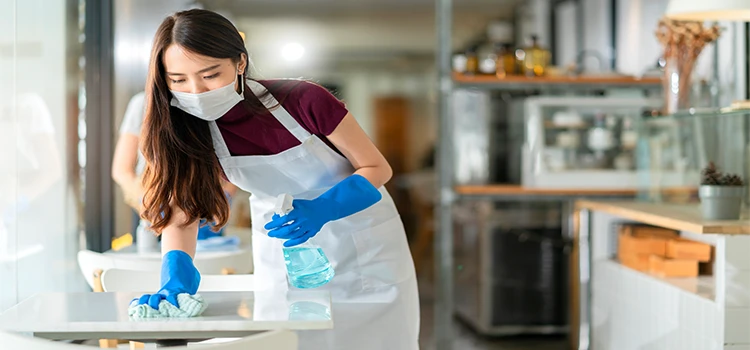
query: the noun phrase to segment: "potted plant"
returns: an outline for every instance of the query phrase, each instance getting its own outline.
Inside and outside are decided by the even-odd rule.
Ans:
[[[699,193],[701,204],[703,219],[708,220],[739,220],[740,214],[744,192],[744,181],[739,175],[733,174],[723,174],[718,170],[712,161],[702,171],[702,178]]]

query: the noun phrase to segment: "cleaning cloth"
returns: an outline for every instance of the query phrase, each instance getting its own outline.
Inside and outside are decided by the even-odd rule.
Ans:
[[[160,301],[158,310],[154,309],[147,304],[138,305],[138,299],[134,299],[131,303],[128,309],[129,316],[136,319],[145,318],[176,318],[195,317],[201,315],[205,310],[207,305],[205,301],[199,294],[191,295],[187,293],[177,294],[179,309],[165,299]]]

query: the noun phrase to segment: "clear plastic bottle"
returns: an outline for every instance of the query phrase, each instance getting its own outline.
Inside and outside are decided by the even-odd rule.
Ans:
[[[291,247],[282,247],[289,281],[292,286],[303,289],[316,288],[324,285],[331,281],[335,274],[334,270],[322,249],[314,243],[314,237],[304,243]],[[288,214],[292,209],[292,204],[293,198],[287,194],[282,194],[277,198],[276,213],[281,216]]]
[[[138,253],[160,252],[160,245],[157,237],[150,229],[149,223],[144,220],[140,220],[139,224],[136,230],[136,245]]]

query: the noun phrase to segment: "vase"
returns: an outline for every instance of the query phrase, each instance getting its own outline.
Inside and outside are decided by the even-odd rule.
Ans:
[[[673,49],[674,54],[664,58],[666,62],[664,69],[663,90],[665,95],[664,112],[665,115],[673,114],[681,110],[688,109],[691,105],[690,101],[691,91],[691,81],[695,60],[677,53],[681,50]]]
[[[699,195],[701,203],[702,216],[704,220],[739,220],[741,212],[742,202],[745,190],[744,186],[718,186],[702,185],[699,189]]]

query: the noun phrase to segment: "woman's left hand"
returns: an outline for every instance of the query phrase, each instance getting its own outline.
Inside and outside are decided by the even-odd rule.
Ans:
[[[293,210],[284,216],[274,215],[271,222],[265,225],[265,229],[270,231],[268,236],[287,240],[283,246],[289,247],[303,243],[318,233],[326,223],[343,218],[363,210],[378,202],[382,197],[381,193],[367,179],[360,175],[354,174],[346,178],[318,197],[312,200],[294,199],[293,204]]]
[[[313,200],[303,200],[299,199],[293,201],[293,210],[284,216],[274,215],[271,222],[265,225],[266,230],[270,230],[268,235],[275,238],[286,239],[284,246],[289,247],[301,244],[305,242],[317,234],[326,223],[333,219],[329,216],[331,212],[317,199]]]

